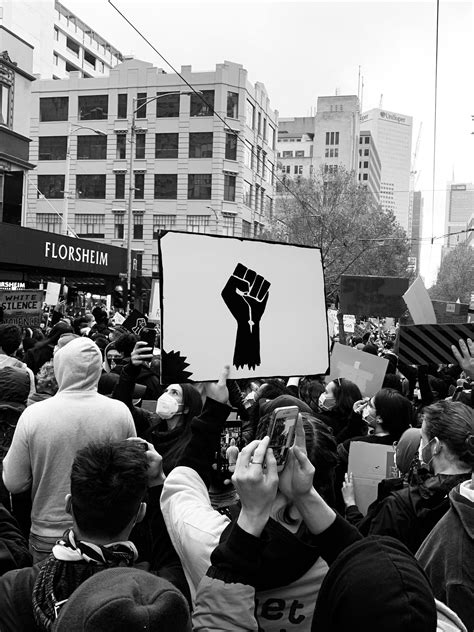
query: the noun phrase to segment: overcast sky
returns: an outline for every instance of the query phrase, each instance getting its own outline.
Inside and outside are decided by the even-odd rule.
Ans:
[[[358,2],[293,2],[220,0],[212,3],[195,0],[169,2],[130,0],[113,0],[115,4],[174,66],[192,65],[193,70],[213,70],[216,64],[228,60],[241,64],[248,70],[250,82],[260,81],[265,84],[273,107],[284,117],[309,115],[319,96],[336,94],[357,94],[359,64],[364,78],[363,110],[377,107],[383,94],[383,108],[414,117],[413,150],[422,123],[420,145],[416,166],[419,173],[417,188],[422,190],[424,199],[424,237],[439,236],[444,233],[444,214],[447,182],[451,180],[453,172],[457,181],[473,182],[474,154],[474,125],[470,116],[474,114],[473,67],[473,20],[472,3],[444,0],[440,2],[438,69],[438,107],[435,200],[432,205],[436,15],[436,1]],[[125,54],[130,54],[170,71],[151,48],[133,31],[106,0],[64,0],[64,4]],[[422,272],[428,285],[434,280],[439,259],[440,248],[426,245],[422,255]]]

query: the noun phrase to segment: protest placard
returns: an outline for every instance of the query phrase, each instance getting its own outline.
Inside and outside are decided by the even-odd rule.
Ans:
[[[340,308],[343,313],[359,316],[363,315],[375,317],[399,317],[405,312],[406,307],[402,297],[408,288],[409,282],[408,278],[393,277],[359,276],[342,275],[340,285]]]
[[[404,293],[403,298],[408,308],[414,324],[436,324],[436,317],[432,302],[423,282],[422,278],[419,275],[406,292]]]
[[[395,350],[402,362],[415,365],[442,364],[455,363],[451,348],[452,344],[458,346],[459,339],[474,338],[474,323],[469,323],[459,324],[417,325],[400,326]]]
[[[3,322],[17,325],[21,327],[39,327],[42,321],[43,312],[42,310],[45,294],[43,290],[31,289],[33,290],[24,290],[12,292],[0,291],[0,305],[3,311]]]
[[[324,373],[328,366],[328,336],[321,254],[319,249],[235,238],[211,236],[188,233],[167,232],[159,241],[162,274],[161,283],[161,324],[162,350],[178,352],[188,362],[191,379],[199,381],[215,380],[225,364],[231,365],[231,377],[238,378]]]
[[[359,441],[352,441],[350,444],[349,454],[348,471],[353,474],[354,487],[356,503],[361,513],[365,515],[370,504],[377,499],[378,485],[382,479],[389,478],[394,478],[398,476],[395,460],[395,451],[392,446],[380,445]]]
[[[156,323],[160,322],[160,284],[158,279],[153,279],[152,282],[150,300],[149,314],[148,317],[149,321]]]
[[[47,282],[46,293],[44,301],[49,306],[55,306],[58,302],[61,289],[61,284],[54,282]]]
[[[388,360],[335,342],[331,355],[330,362],[330,370],[329,381],[341,377],[345,378],[357,384],[361,392],[364,397],[372,397],[381,389],[388,364]]]

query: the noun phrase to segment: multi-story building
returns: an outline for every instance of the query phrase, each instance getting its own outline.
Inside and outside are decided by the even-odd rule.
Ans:
[[[313,155],[314,149],[314,135],[315,121],[314,117],[299,117],[293,118],[279,119],[278,134],[278,161],[280,174],[286,177],[296,178],[300,177],[307,178],[311,177],[314,171]]]
[[[423,211],[423,199],[421,191],[414,191],[412,195],[411,208],[408,235],[410,242],[410,267],[416,275],[419,274],[421,246],[422,229]]]
[[[466,227],[474,211],[474,187],[472,183],[449,182],[447,186],[446,199],[445,226],[444,232],[446,236],[444,246],[448,248],[466,240]]]
[[[408,223],[410,200],[410,178],[412,134],[412,117],[376,108],[363,113],[360,119],[360,131],[370,131],[375,142],[381,161],[381,175],[380,202],[383,208],[393,211],[398,221],[404,229],[408,231]]]
[[[380,202],[381,173],[381,161],[373,138],[370,132],[366,131],[361,131],[359,138],[359,152],[358,175],[358,182],[366,187],[372,194],[377,204]]]
[[[32,45],[34,49],[33,64],[33,73],[45,78],[63,79],[68,77],[70,72],[79,72],[82,77],[98,77],[108,75],[111,69],[123,60],[122,53],[56,0],[0,0],[0,24],[4,26]]]
[[[267,93],[262,83],[249,84],[245,68],[232,62],[218,63],[214,72],[192,72],[191,66],[183,66],[180,73],[199,93],[192,93],[178,75],[168,74],[148,63],[130,58],[111,70],[109,77],[86,80],[73,72],[68,80],[40,80],[35,83],[32,96],[31,159],[39,164],[30,180],[27,226],[63,233],[67,224],[77,236],[106,241],[114,245],[125,245],[127,238],[130,178],[130,139],[132,112],[135,106],[136,119],[132,160],[132,248],[139,252],[138,265],[144,277],[158,272],[157,233],[163,229],[252,237],[257,236],[273,213],[275,153],[278,114],[271,109]]]
[[[32,82],[36,79],[31,75],[33,51],[32,47],[0,24],[0,57],[0,222],[21,225],[25,190],[25,174],[35,166],[29,162],[30,95]]]

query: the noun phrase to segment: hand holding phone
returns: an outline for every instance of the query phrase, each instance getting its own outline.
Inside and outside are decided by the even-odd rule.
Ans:
[[[157,330],[155,329],[144,327],[140,332],[140,340],[144,342],[150,347],[154,348],[156,339]]]
[[[296,424],[298,418],[299,410],[297,406],[287,406],[278,408],[274,410],[270,423],[268,434],[270,438],[269,448],[272,448],[277,464],[277,471],[280,472],[284,469],[288,455],[289,450],[293,444]]]

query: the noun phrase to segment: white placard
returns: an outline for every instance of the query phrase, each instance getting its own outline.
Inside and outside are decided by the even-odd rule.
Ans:
[[[186,359],[192,380],[203,381],[216,379],[225,364],[231,365],[231,376],[235,378],[302,375],[324,373],[328,366],[328,336],[321,255],[318,249],[214,236],[167,232],[159,241],[162,272],[161,286],[162,300],[162,348],[165,352],[178,351]]]
[[[432,302],[421,278],[419,275],[417,278],[408,289],[403,296],[405,302],[415,325],[422,324],[436,324],[437,321]]]
[[[112,321],[114,325],[120,325],[125,321],[125,317],[119,312],[115,312],[114,317],[113,315]]]
[[[52,282],[48,282],[47,285],[46,290],[45,303],[49,306],[54,306],[58,303],[61,287],[61,283]]]
[[[372,397],[381,389],[388,364],[388,360],[354,348],[337,343],[335,343],[331,356],[329,381],[339,377],[348,379],[356,384],[364,397]]]
[[[392,446],[372,444],[362,442],[352,441],[350,444],[349,454],[348,471],[353,474],[356,503],[361,513],[365,515],[370,504],[377,498],[378,488],[380,481],[386,478],[393,478],[398,475],[395,463],[395,452]]]
[[[153,279],[152,282],[150,300],[150,305],[148,317],[149,322],[160,322],[160,284],[158,279]]]

